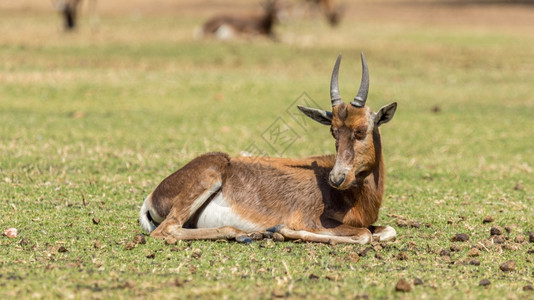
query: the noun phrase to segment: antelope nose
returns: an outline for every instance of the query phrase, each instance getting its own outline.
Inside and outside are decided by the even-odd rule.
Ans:
[[[341,174],[341,176],[337,177],[332,173],[331,173],[329,177],[329,178],[331,185],[335,187],[339,187],[344,181],[346,176],[345,174]]]

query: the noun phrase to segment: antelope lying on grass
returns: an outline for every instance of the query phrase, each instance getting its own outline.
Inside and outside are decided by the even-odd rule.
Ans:
[[[341,56],[336,61],[331,80],[331,94],[332,112],[299,106],[300,111],[321,124],[328,125],[335,140],[337,155],[318,156],[301,159],[244,157],[231,158],[224,153],[210,153],[199,156],[165,179],[145,200],[140,211],[140,225],[154,237],[161,238],[169,237],[179,240],[208,239],[235,239],[241,242],[251,242],[246,233],[269,230],[278,232],[287,238],[314,242],[369,243],[374,238],[383,241],[394,239],[397,232],[390,226],[372,226],[377,219],[384,191],[385,171],[379,126],[391,120],[398,104],[393,103],[383,107],[376,113],[365,105],[369,84],[368,68],[362,53],[363,76],[358,94],[350,104],[342,103],[338,87],[338,73]]]
[[[197,35],[198,36],[203,36],[212,35],[220,39],[229,39],[239,35],[261,35],[274,37],[273,26],[277,18],[277,13],[278,9],[276,0],[269,0],[263,3],[264,10],[263,14],[254,14],[238,16],[230,15],[224,15],[216,16],[206,22],[203,27]]]

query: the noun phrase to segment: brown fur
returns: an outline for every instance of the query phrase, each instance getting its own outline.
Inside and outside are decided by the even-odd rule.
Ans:
[[[392,227],[376,227],[371,225],[377,221],[384,192],[385,180],[385,171],[379,125],[387,122],[393,117],[396,107],[395,103],[384,107],[376,115],[367,107],[360,108],[342,103],[334,105],[331,116],[331,130],[336,142],[337,155],[307,157],[303,159],[240,157],[231,158],[221,153],[209,153],[196,158],[165,179],[151,195],[151,206],[157,214],[165,219],[150,235],[161,238],[196,239],[236,238],[241,241],[246,241],[246,234],[243,230],[228,226],[217,228],[199,229],[195,228],[199,217],[217,194],[224,200],[224,207],[229,207],[232,213],[223,216],[245,222],[246,226],[252,225],[260,231],[275,226],[286,237],[318,242],[366,243],[371,240],[371,236],[391,238],[395,236]],[[324,124],[324,119],[309,116]],[[223,208],[213,205],[218,212]]]

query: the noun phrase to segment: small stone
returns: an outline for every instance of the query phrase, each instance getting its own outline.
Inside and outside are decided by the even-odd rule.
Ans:
[[[100,219],[95,217],[92,219],[92,222],[96,225],[98,225],[100,223]]]
[[[485,223],[490,223],[495,221],[493,220],[495,220],[493,216],[489,215],[485,217],[484,218],[482,222]]]
[[[135,282],[128,280],[124,282],[123,287],[127,289],[131,289],[135,288]]]
[[[60,253],[64,253],[68,252],[68,249],[66,247],[62,246],[61,245],[58,249],[59,254]]]
[[[523,190],[524,188],[523,184],[524,183],[520,182],[518,183],[514,186],[514,190]]]
[[[338,280],[338,276],[334,274],[329,274],[325,276],[325,279],[332,281],[336,281]]]
[[[191,256],[196,259],[200,259],[202,255],[202,253],[200,249],[194,249]]]
[[[412,289],[411,285],[405,280],[403,279],[399,279],[395,287],[395,291],[400,292],[410,292]]]
[[[509,226],[505,226],[504,229],[508,234],[510,234],[512,230],[513,229]]]
[[[480,261],[477,259],[472,259],[468,261],[469,265],[479,266],[480,265]]]
[[[439,254],[441,255],[439,256],[449,256],[450,258],[450,251],[445,249],[444,249],[442,250],[441,250]]]
[[[397,226],[402,227],[406,227],[408,226],[408,222],[407,221],[402,219],[398,219],[397,222]]]
[[[153,252],[149,253],[151,254],[146,255],[146,258],[153,259],[155,258],[156,254]]]
[[[185,283],[185,281],[184,280],[180,278],[176,278],[174,281],[174,285],[178,287],[183,287]]]
[[[127,244],[126,243],[125,250],[131,250],[133,249],[138,245],[132,242],[131,242]]]
[[[403,252],[399,252],[396,257],[397,257],[398,260],[407,261],[409,258],[407,254]]]
[[[273,298],[285,298],[287,296],[285,291],[281,290],[283,289],[274,289],[271,294]]]
[[[284,236],[281,234],[277,232],[276,232],[274,233],[273,234],[273,240],[277,242],[284,242],[285,240]]]
[[[137,244],[146,244],[146,239],[144,235],[142,234],[136,234],[134,237],[133,242]]]
[[[530,232],[528,233],[529,235],[529,241],[530,243],[534,243],[534,233]]]
[[[100,241],[96,240],[93,245],[94,248],[97,249],[101,249],[102,247],[102,245]]]
[[[24,238],[20,240],[19,244],[22,246],[26,246],[30,245],[30,243],[29,239],[25,238]]]
[[[457,234],[451,238],[451,241],[454,242],[465,242],[469,240],[469,236],[467,234],[463,234]]]
[[[515,237],[514,242],[516,243],[520,243],[520,244],[525,242],[526,239],[524,235],[519,235]]]
[[[415,228],[420,228],[421,226],[421,224],[419,222],[415,221],[411,220],[413,221],[409,221],[408,224],[410,227]]]
[[[505,244],[501,247],[504,248],[502,249],[514,251],[519,250],[520,247],[514,244]]]
[[[495,227],[491,227],[490,231],[490,235],[493,236],[498,235],[502,235],[503,233],[503,228],[499,226],[493,226]]]
[[[460,251],[460,247],[456,244],[452,244],[450,247],[450,251],[456,252]]]
[[[368,252],[374,249],[371,247],[367,247],[365,248],[360,250],[358,254],[361,257],[365,257]]]
[[[501,244],[505,243],[505,239],[504,236],[500,235],[495,235],[497,236],[493,236],[492,239],[495,244]]]
[[[487,279],[484,279],[479,282],[479,286],[488,286],[492,283]]]
[[[512,260],[510,260],[500,265],[500,270],[504,272],[508,272],[513,271],[516,269],[515,262]]]
[[[356,253],[354,252],[350,252],[345,256],[345,260],[350,262],[352,263],[356,263],[360,260],[360,256]]]
[[[423,281],[419,278],[415,277],[417,278],[414,278],[413,283],[415,286],[423,285]]]
[[[174,245],[179,241],[175,238],[171,237],[167,237],[166,239],[165,237],[165,244],[168,245]]]
[[[531,285],[527,285],[523,287],[522,290],[525,291],[534,291],[534,287]]]
[[[467,255],[471,257],[476,257],[480,255],[480,250],[476,248],[472,248],[468,251]]]

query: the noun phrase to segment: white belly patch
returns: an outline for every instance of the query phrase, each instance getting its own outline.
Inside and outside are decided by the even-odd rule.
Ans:
[[[197,223],[197,228],[216,228],[226,226],[231,226],[246,232],[260,231],[264,229],[260,226],[249,221],[245,220],[232,211],[231,207],[227,203],[221,192],[220,194],[219,192],[204,209],[199,216]]]

